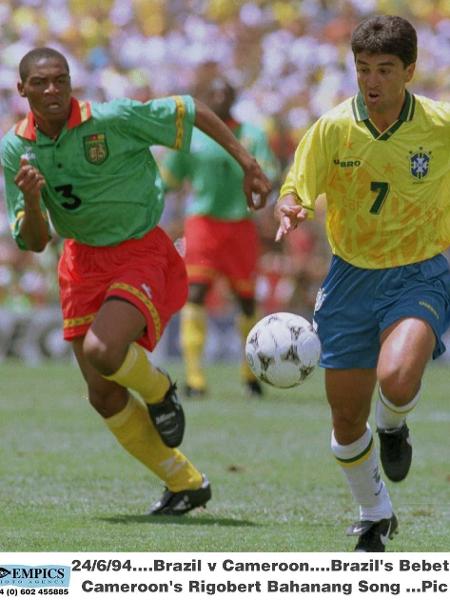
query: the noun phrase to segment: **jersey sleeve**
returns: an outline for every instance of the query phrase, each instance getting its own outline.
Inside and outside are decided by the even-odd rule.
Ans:
[[[3,170],[5,185],[5,191],[7,214],[11,232],[14,239],[20,249],[27,250],[26,246],[20,235],[20,230],[22,219],[24,215],[24,198],[22,193],[15,183],[14,180],[20,167],[20,159],[21,155],[5,138],[2,142],[0,149],[1,163]],[[48,223],[48,215],[44,204],[41,199],[41,212]]]
[[[325,187],[329,162],[326,139],[326,130],[325,123],[320,119],[306,132],[299,144],[295,153],[294,161],[280,190],[280,198],[289,194],[296,194],[300,200],[301,205],[309,211],[312,217],[316,200],[319,195],[325,192]]]
[[[187,95],[162,98],[151,100],[145,103],[131,100],[125,100],[117,101],[115,116],[119,125],[128,134],[148,145],[160,145],[183,151],[189,151],[195,118],[195,104],[192,97]]]

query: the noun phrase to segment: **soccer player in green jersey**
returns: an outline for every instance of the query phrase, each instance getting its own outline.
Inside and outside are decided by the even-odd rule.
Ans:
[[[348,532],[359,537],[355,550],[361,551],[384,551],[386,543],[397,530],[398,524],[387,489],[381,477],[371,431],[368,421],[373,391],[378,386],[375,418],[380,444],[380,458],[386,476],[394,482],[406,478],[411,463],[412,448],[406,419],[419,400],[422,376],[428,360],[441,354],[445,347],[440,339],[450,320],[450,277],[448,263],[442,253],[450,244],[450,105],[412,94],[406,87],[413,77],[417,54],[416,31],[407,20],[394,16],[375,16],[365,20],[355,29],[351,40],[359,88],[358,93],[321,117],[307,132],[299,144],[293,165],[280,192],[276,213],[279,222],[278,239],[314,215],[315,200],[320,193],[327,193],[327,231],[333,257],[330,270],[317,297],[314,319],[322,345],[321,365],[325,368],[326,391],[332,414],[333,430],[331,441],[332,451],[345,475],[360,513],[360,520]]]
[[[158,99],[145,103],[124,99],[102,104],[79,101],[72,96],[69,67],[64,56],[51,48],[37,48],[26,54],[20,62],[18,91],[28,102],[31,110],[25,118],[6,134],[1,144],[1,158],[5,176],[7,207],[13,236],[21,249],[41,252],[49,241],[48,214],[57,233],[65,238],[64,249],[59,265],[59,279],[65,339],[70,340],[81,371],[87,383],[90,401],[122,446],[166,483],[166,491],[150,510],[150,514],[178,515],[205,504],[211,497],[210,483],[176,447],[181,443],[184,431],[184,415],[174,385],[166,373],[152,365],[143,348],[153,350],[171,316],[183,306],[187,296],[187,278],[183,260],[158,224],[163,207],[162,183],[149,146],[157,144],[188,152],[194,124],[213,138],[234,156],[244,173],[243,185],[250,207],[254,202],[254,194],[259,195],[263,205],[271,186],[256,161],[238,141],[220,119],[202,103],[189,96]]]
[[[256,226],[252,219],[242,188],[242,171],[234,158],[212,139],[195,127],[193,134],[190,154],[184,154],[172,152],[164,163],[162,173],[169,187],[179,187],[184,180],[190,181],[192,193],[187,206],[184,230],[186,252],[185,259],[189,282],[188,302],[181,311],[181,344],[186,372],[186,395],[191,396],[204,396],[207,386],[202,358],[207,332],[206,296],[216,278],[225,277],[229,283],[239,306],[238,325],[243,349],[247,335],[257,320],[255,293],[255,283],[259,254],[259,238]],[[217,77],[201,87],[196,93],[233,132],[240,141],[256,158],[265,172],[273,181],[277,175],[276,160],[269,146],[265,133],[253,124],[237,122],[230,113],[235,99],[235,89],[222,77]],[[249,395],[258,396],[262,395],[262,389],[243,356],[241,364],[241,379]]]

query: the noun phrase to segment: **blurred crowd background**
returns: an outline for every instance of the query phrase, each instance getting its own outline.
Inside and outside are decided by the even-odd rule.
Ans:
[[[411,89],[437,99],[450,100],[450,0],[292,0],[286,1],[194,0],[0,0],[0,136],[27,112],[27,104],[18,94],[16,88],[18,63],[26,52],[36,46],[51,46],[63,52],[70,63],[75,96],[84,99],[102,101],[125,96],[141,100],[178,93],[188,93],[217,74],[225,75],[237,90],[237,101],[234,107],[234,118],[253,122],[265,128],[284,173],[290,162],[299,139],[309,124],[321,114],[355,92],[353,59],[349,47],[350,33],[361,18],[374,13],[400,14],[412,21],[418,30],[419,54],[417,70]],[[310,317],[317,288],[327,269],[329,253],[320,218],[299,229],[281,244],[274,244],[275,224],[269,206],[256,215],[263,243],[258,295],[264,312],[288,309]],[[26,315],[38,308],[57,304],[56,266],[60,242],[57,238],[44,253],[38,255],[19,251],[11,240],[3,200],[3,184],[0,180],[0,320],[5,311]],[[183,204],[178,196],[169,196],[162,224],[175,239],[182,235]],[[219,284],[209,301],[211,310],[221,314],[229,308],[226,289]]]

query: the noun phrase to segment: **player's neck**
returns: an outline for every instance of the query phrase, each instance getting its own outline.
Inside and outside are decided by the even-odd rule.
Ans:
[[[404,94],[403,97],[393,104],[388,107],[382,108],[379,111],[375,110],[368,110],[368,114],[370,119],[374,124],[377,127],[378,131],[382,132],[386,130],[394,124],[398,120],[402,110],[405,98]]]
[[[65,125],[67,121],[67,118],[55,119],[47,119],[39,115],[34,114],[35,120],[36,128],[46,136],[54,140],[58,138]]]

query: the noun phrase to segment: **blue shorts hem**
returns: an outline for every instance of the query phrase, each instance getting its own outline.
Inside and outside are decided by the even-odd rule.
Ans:
[[[322,360],[319,362],[319,366],[326,369],[340,369],[344,370],[353,369],[374,369],[377,365],[377,361],[370,360],[364,361],[359,361],[351,359],[347,360],[341,360]]]

